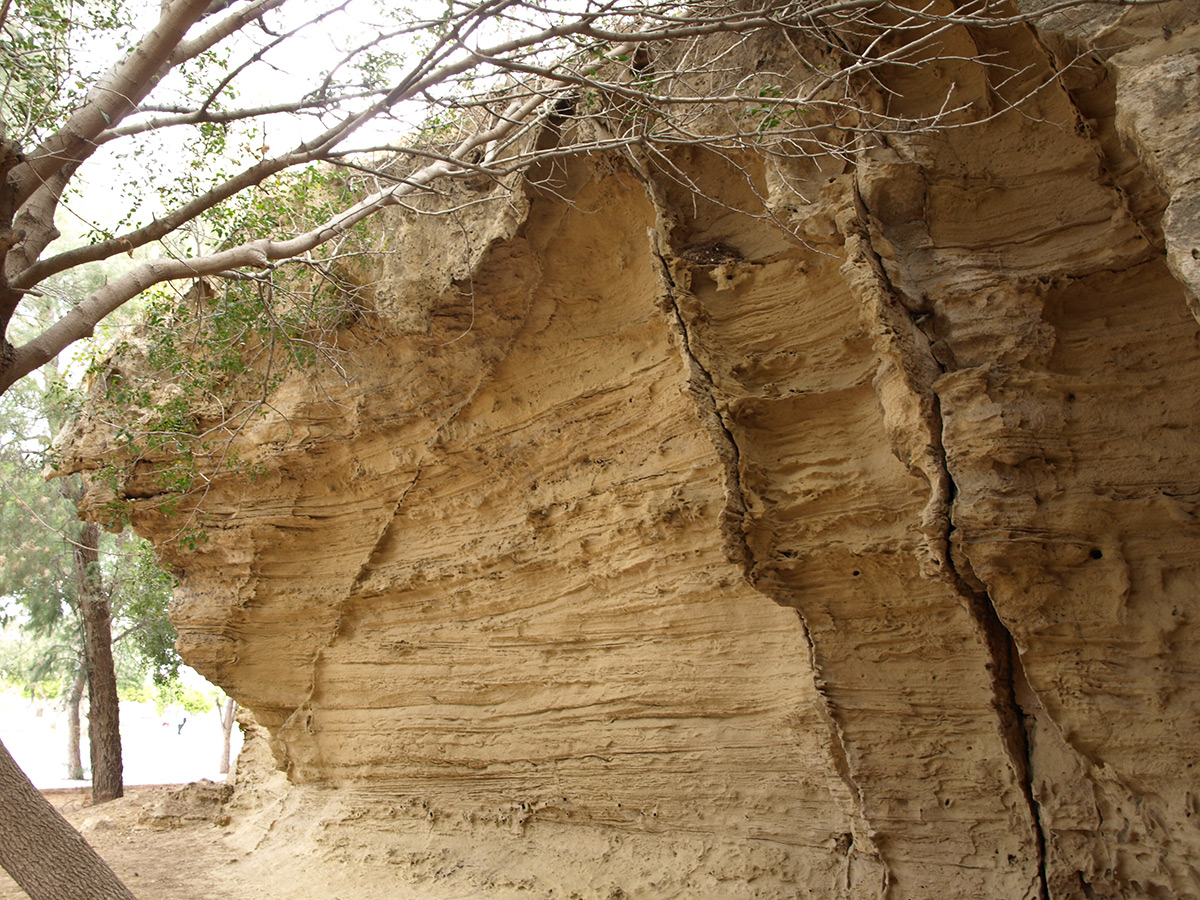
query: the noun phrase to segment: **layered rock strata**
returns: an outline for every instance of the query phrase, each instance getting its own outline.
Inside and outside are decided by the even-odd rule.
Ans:
[[[439,878],[476,887],[556,896],[1116,898],[1200,896],[1197,757],[1200,728],[1200,344],[1196,200],[1200,35],[1195,8],[1177,5],[959,36],[942,65],[891,73],[889,98],[911,116],[936,113],[948,86],[973,121],[946,132],[880,135],[835,157],[678,151],[666,167],[641,159],[583,159],[535,174],[448,237],[440,220],[385,219],[400,251],[372,276],[372,319],[343,336],[347,380],[293,378],[241,442],[268,474],[252,484],[230,476],[213,486],[202,517],[210,540],[194,553],[168,549],[182,582],[173,613],[185,658],[253,710],[293,788],[258,838],[305,845],[314,816],[329,859],[371,868],[457,832],[548,859],[525,879],[496,880],[443,844]],[[83,423],[73,445],[82,466],[106,453],[103,429]],[[139,530],[164,538],[174,525],[146,507],[133,518]],[[555,857],[591,872],[578,881],[552,869]],[[954,58],[989,58],[992,78]]]

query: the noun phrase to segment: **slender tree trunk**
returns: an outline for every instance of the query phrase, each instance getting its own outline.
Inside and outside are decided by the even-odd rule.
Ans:
[[[112,654],[111,619],[108,600],[104,593],[99,570],[99,551],[100,527],[95,523],[90,522],[83,525],[75,552],[75,561],[80,603],[84,625],[88,672],[89,712],[89,736],[93,789],[93,803],[105,802],[123,795],[123,770],[119,723],[119,701],[117,693],[115,667]]]
[[[237,705],[233,697],[228,697],[222,715],[221,722],[223,730],[223,744],[219,770],[219,774],[228,774],[230,767],[231,743],[231,737]]]
[[[94,850],[32,785],[0,742],[0,864],[32,900],[137,900]]]
[[[72,780],[82,780],[84,776],[80,750],[81,742],[81,732],[80,709],[87,671],[85,658],[81,658],[73,681],[66,698],[68,725],[68,778]]]

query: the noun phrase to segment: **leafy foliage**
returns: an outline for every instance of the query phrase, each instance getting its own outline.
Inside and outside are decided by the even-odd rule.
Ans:
[[[25,143],[38,140],[62,125],[70,111],[82,102],[89,84],[98,75],[97,66],[89,63],[97,46],[127,47],[132,21],[128,5],[117,0],[83,3],[60,0],[13,0],[3,5],[4,13],[0,18],[0,118],[9,137]]]
[[[129,504],[121,498],[132,488],[142,497],[153,496],[164,514],[175,515],[202,492],[217,470],[260,477],[263,468],[245,464],[231,448],[233,438],[257,417],[267,414],[270,394],[288,377],[337,365],[337,334],[362,314],[357,287],[348,267],[333,261],[297,260],[256,277],[196,281],[186,293],[166,288],[153,289],[142,299],[135,329],[118,332],[104,353],[93,357],[88,373],[94,384],[89,400],[90,412],[108,422],[120,451],[96,476],[109,487],[113,499],[106,512],[111,526],[128,520]],[[342,172],[316,166],[272,178],[231,205],[214,208],[206,217],[213,239],[227,243],[258,232],[301,230],[346,201],[356,186]],[[369,239],[361,228],[344,235],[339,246],[346,257],[362,255]],[[186,526],[177,537],[185,546],[202,544],[205,534],[196,526]]]
[[[18,688],[28,696],[49,700],[60,699],[69,685],[78,665],[79,637],[71,627],[61,628],[50,634],[39,633],[35,630],[20,628],[15,621],[10,621],[0,632],[0,686]]]
[[[38,381],[29,379],[0,398],[0,596],[3,600],[0,619],[5,622],[18,616],[37,634],[49,635],[70,616],[75,594],[75,575],[69,546],[60,539],[74,521],[74,504],[63,495],[63,485],[46,485],[40,477],[51,438],[50,423],[43,409],[49,394]]]
[[[41,475],[51,457],[52,437],[80,401],[51,367],[38,378],[26,379],[0,397],[0,622],[18,627],[21,635],[5,644],[5,679],[22,683],[35,691],[52,697],[73,679],[80,663],[84,638],[78,595],[81,578],[73,545],[82,534],[75,507],[85,488],[78,476],[47,482]],[[175,677],[180,661],[173,647],[175,633],[165,614],[175,582],[158,564],[147,542],[128,536],[102,535],[99,580],[109,588],[109,602],[113,615],[119,673],[125,682],[142,680],[148,670],[160,681]]]
[[[119,550],[112,555],[106,582],[111,585],[110,601],[116,624],[115,638],[119,681],[126,684],[132,681],[144,681],[147,674],[157,686],[177,681],[182,661],[175,649],[176,632],[166,615],[176,582],[173,576],[161,566],[147,541],[123,534],[119,539]]]
[[[159,684],[148,685],[144,684],[138,689],[129,689],[122,695],[127,699],[138,702],[153,703],[160,716],[170,707],[179,707],[194,715],[210,712],[224,703],[225,695],[221,690],[208,690],[187,686],[177,679]]]

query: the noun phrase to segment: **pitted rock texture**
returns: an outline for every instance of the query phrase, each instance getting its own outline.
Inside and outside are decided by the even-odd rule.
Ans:
[[[360,896],[390,896],[389,866],[423,842],[424,882],[496,896],[1023,898],[1199,897],[1200,733],[1200,327],[1196,320],[1200,16],[1194,5],[1175,4],[954,38],[1014,77],[981,79],[948,54],[943,67],[879,74],[911,115],[936,112],[948,85],[976,122],[947,132],[880,135],[839,159],[678,150],[668,168],[639,159],[581,159],[533,176],[442,241],[434,223],[396,216],[380,224],[434,255],[374,272],[375,317],[343,336],[347,380],[292,378],[238,448],[268,471],[261,480],[218,479],[201,514],[210,540],[197,551],[163,548],[182,577],[174,613],[185,658],[253,710],[290,785],[243,825],[261,859],[296,858],[310,849],[314,897],[353,867]],[[82,422],[70,448],[82,468],[107,453],[103,428]],[[161,539],[175,526],[146,505],[133,522]],[[494,872],[463,846],[491,846]]]

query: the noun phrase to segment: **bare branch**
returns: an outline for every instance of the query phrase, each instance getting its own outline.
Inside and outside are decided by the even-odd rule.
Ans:
[[[289,0],[256,0],[247,6],[232,13],[212,26],[201,35],[189,41],[181,41],[171,54],[168,61],[169,67],[175,67],[188,60],[193,59],[218,44],[226,38],[255,22],[260,21],[265,14],[284,5]]]
[[[230,70],[210,92],[208,97],[201,106],[201,112],[207,112],[220,95],[233,81],[240,74],[256,62],[263,58],[265,54],[281,45],[287,40],[333,15],[345,9],[348,1],[324,11],[293,29],[280,35],[253,54],[247,59]]]
[[[322,97],[312,96],[280,103],[226,110],[214,111],[207,104],[201,109],[187,109],[163,110],[171,114],[124,124],[120,127],[104,132],[97,137],[97,144],[103,144],[121,138],[184,125],[229,123],[287,113],[293,113],[314,110],[325,110],[343,103],[380,96],[382,90],[363,91],[335,94]]]

